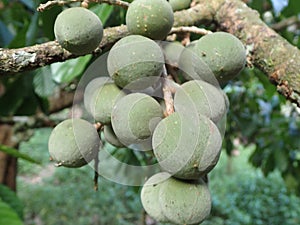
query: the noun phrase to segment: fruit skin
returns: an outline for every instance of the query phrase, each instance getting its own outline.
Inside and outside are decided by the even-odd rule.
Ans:
[[[54,26],[54,31],[56,39],[63,48],[76,55],[84,55],[90,53],[97,48],[101,41],[103,36],[103,26],[101,21],[96,14],[89,10],[82,7],[72,7],[61,12],[57,17]]]
[[[145,36],[150,38],[154,40],[163,40],[167,36],[173,25],[174,21],[174,17],[172,8],[170,4],[165,0],[134,0],[128,8],[126,16],[126,22],[128,29],[131,34],[136,34]]]
[[[221,152],[222,138],[217,127],[213,122],[203,115],[199,116],[195,114],[189,114],[185,112],[181,113],[175,112],[159,122],[154,131],[152,139],[153,152],[159,164],[163,170],[171,174],[175,177],[186,180],[193,180],[205,175],[212,170],[217,163]]]
[[[149,178],[145,183],[142,188],[141,193],[141,200],[143,207],[148,214],[157,221],[162,222],[166,222],[170,221],[162,214],[161,208],[159,200],[159,192],[162,185],[171,175],[165,172],[161,172],[154,175]]]
[[[111,115],[112,109],[116,102],[120,99],[126,95],[121,89],[112,82],[107,82],[98,88],[93,94],[90,100],[91,101],[90,106],[91,112],[95,120],[96,121],[101,123],[102,124],[110,124],[111,122]]]
[[[199,224],[209,216],[211,209],[212,202],[210,192],[207,186],[201,179],[195,182],[191,183],[186,182],[171,177],[162,183],[161,182],[159,193],[159,204],[161,208],[163,215],[171,222],[175,224]]]
[[[109,74],[117,85],[123,88],[130,89],[144,89],[152,85],[158,80],[163,68],[164,62],[164,57],[162,51],[158,45],[152,40],[148,38],[138,35],[130,35],[119,40],[111,49],[108,56],[107,63],[108,70]]]
[[[177,11],[189,8],[190,4],[191,4],[191,0],[169,0],[169,2],[173,10],[173,11]]]
[[[219,83],[211,69],[209,67],[206,63],[202,58],[198,56],[196,49],[197,44],[198,40],[192,42],[186,47],[184,49],[181,53],[179,59],[179,68],[183,76],[186,80],[202,80],[212,84],[217,87]]]
[[[212,121],[216,123],[222,118],[223,118],[227,111],[224,94],[223,94],[222,90],[208,83],[201,80],[193,80],[183,84],[176,92],[174,98],[174,106],[176,111],[181,112],[187,110],[191,110],[191,109],[195,110],[198,115],[204,115],[211,119]]]
[[[56,126],[53,130],[49,138],[48,147],[50,155],[55,162],[59,165],[67,167],[72,167],[74,168],[84,166],[94,158],[99,149],[99,145],[100,141],[99,136],[94,126],[87,121],[80,119],[67,119]]]
[[[110,125],[105,125],[104,128],[104,132],[103,130],[105,140],[112,145],[116,147],[124,147],[124,146],[118,139],[114,132],[114,131]]]
[[[195,47],[195,50],[198,56],[201,57],[213,72],[221,85],[225,85],[228,81],[232,79],[239,74],[240,71],[245,67],[246,61],[246,53],[245,48],[239,39],[233,35],[229,33],[223,32],[216,32],[204,36],[199,39]]]
[[[109,77],[99,77],[92,79],[86,86],[84,92],[84,105],[86,109],[89,113],[92,113],[92,107],[91,109],[92,102],[91,100],[94,93],[102,86],[107,83],[113,83],[112,79]]]
[[[113,108],[112,113],[112,120],[111,120],[113,129],[120,142],[127,146],[133,144],[141,145],[142,150],[151,150],[151,137],[154,129],[163,116],[162,110],[159,104],[156,100],[149,96],[145,94],[139,93],[132,93],[122,98],[117,102]]]
[[[160,45],[163,50],[164,55],[166,63],[173,66],[178,66],[179,62],[179,59],[182,52],[185,49],[183,45],[178,42],[168,42],[162,41],[160,44]]]

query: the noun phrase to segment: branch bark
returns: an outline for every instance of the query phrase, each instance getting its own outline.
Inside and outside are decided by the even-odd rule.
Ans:
[[[175,19],[174,27],[185,26],[193,26],[201,24],[209,24],[214,23],[222,30],[231,33],[239,38],[244,44],[249,52],[248,56],[252,64],[258,68],[267,75],[272,83],[277,86],[277,90],[288,99],[297,104],[300,108],[300,51],[288,42],[263,22],[256,11],[251,9],[240,0],[213,0],[209,1],[203,0],[197,0],[198,4],[190,9],[176,12],[174,13]],[[36,68],[56,62],[76,57],[64,50],[55,42],[49,42],[44,44],[18,49],[0,49],[0,76],[6,74],[8,75],[27,70]],[[117,27],[105,29],[104,33],[104,37],[98,49],[93,54],[97,54],[102,50],[108,48],[119,39],[129,34],[125,25]]]

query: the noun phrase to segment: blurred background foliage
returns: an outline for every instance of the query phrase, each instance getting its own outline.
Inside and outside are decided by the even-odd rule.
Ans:
[[[213,209],[211,217],[203,224],[285,224],[298,225],[300,212],[300,110],[277,93],[275,88],[260,71],[254,68],[247,68],[223,89],[229,97],[230,104],[224,141],[224,150],[219,164],[210,176],[210,186],[213,197]],[[123,186],[101,179],[99,192],[94,192],[92,188],[93,171],[89,166],[76,170],[54,167],[48,161],[47,141],[51,128],[37,129],[31,119],[40,114],[58,121],[65,119],[70,113],[66,111],[52,118],[49,109],[52,97],[63,91],[70,92],[74,90],[85,70],[97,57],[88,55],[14,76],[0,78],[0,121],[18,118],[16,126],[21,127],[22,135],[15,136],[21,143],[19,150],[40,161],[41,165],[31,164],[26,161],[19,160],[18,195],[23,203],[13,205],[12,202],[19,202],[16,196],[7,199],[2,196],[14,196],[0,189],[0,212],[7,212],[13,207],[11,218],[17,218],[15,224],[22,224],[19,218],[24,218],[26,224],[138,224],[145,219],[139,197],[139,192],[137,188]],[[0,48],[18,48],[54,40],[53,26],[56,16],[64,7],[54,7],[42,13],[36,13],[36,6],[47,1],[33,0],[0,0]],[[278,32],[292,44],[300,48],[300,0],[244,0],[251,8],[256,9],[267,24]],[[91,8],[101,19],[105,27],[124,24],[125,10],[121,8],[104,4],[92,4]],[[118,152],[118,158],[142,164],[146,162],[134,153],[130,158],[126,157],[126,151]],[[70,6],[79,5],[75,3]]]

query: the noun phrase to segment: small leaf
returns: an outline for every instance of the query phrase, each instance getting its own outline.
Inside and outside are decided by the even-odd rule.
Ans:
[[[17,214],[8,204],[4,202],[0,199],[0,225],[23,225],[22,221],[20,219]]]
[[[34,77],[33,83],[34,85],[34,90],[37,95],[43,98],[45,98],[54,94],[54,91],[57,86],[55,82],[53,81],[52,76],[51,70],[49,66],[47,66],[39,69],[38,70]]]
[[[12,208],[13,208],[20,218],[23,218],[23,211],[24,207],[22,202],[21,201],[17,196],[15,192],[8,188],[7,186],[0,184],[0,199],[1,199],[6,203]]]
[[[97,14],[104,26],[106,22],[112,13],[113,11],[113,6],[105,4],[98,4],[94,6],[89,9],[94,12],[96,14]]]
[[[24,160],[28,161],[32,163],[38,164],[42,164],[41,163],[27,155],[19,152],[18,150],[4,145],[0,145],[0,151],[1,151],[12,156],[23,159]]]
[[[75,79],[77,77],[81,75],[92,56],[91,55],[87,55],[85,56],[68,60],[64,62],[60,62],[52,64],[51,67],[53,78],[57,83],[68,83]]]
[[[5,24],[1,21],[0,22],[0,47],[4,47],[8,45],[13,38],[13,36],[10,31]]]

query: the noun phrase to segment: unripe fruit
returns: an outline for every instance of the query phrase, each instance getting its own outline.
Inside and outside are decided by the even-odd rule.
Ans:
[[[195,114],[192,115],[185,112],[183,114],[176,112],[160,121],[153,133],[152,141],[153,151],[157,159],[159,164],[163,170],[168,172],[177,178],[190,180],[193,179],[197,179],[211,171],[211,170],[216,164],[219,158],[222,143],[222,139],[217,127],[213,122],[203,115],[199,116]]]
[[[239,39],[233,35],[229,33],[223,32],[217,32],[210,34],[206,35],[199,39],[196,45],[195,50],[200,58],[201,57],[213,72],[221,85],[225,85],[228,81],[235,77],[244,67],[246,63],[246,53],[245,48]]]
[[[161,42],[160,44],[163,50],[164,55],[166,63],[171,65],[174,66],[178,66],[179,64],[179,59],[182,52],[185,49],[183,45],[178,42]]]
[[[89,10],[82,7],[72,7],[61,12],[57,17],[54,26],[54,30],[55,36],[60,45],[67,50],[72,53],[76,55],[84,55],[90,53],[97,48],[101,41],[103,36],[103,28],[102,23],[96,14]]]
[[[227,109],[226,107],[224,93],[223,95],[222,90],[206,82],[199,80],[193,80],[183,84],[176,92],[174,98],[174,107],[177,112],[183,112],[187,110],[193,109],[199,115],[204,115],[211,119],[213,122],[217,123],[226,113]]]
[[[141,200],[143,207],[148,214],[157,221],[162,222],[168,222],[169,220],[163,215],[160,204],[159,199],[159,192],[162,185],[171,175],[165,172],[161,172],[154,175],[147,180],[143,186],[142,190],[141,191]]]
[[[102,124],[110,124],[111,120],[111,115],[112,109],[116,102],[120,99],[126,95],[121,89],[112,82],[107,82],[98,88],[92,95],[90,101],[90,106],[91,112],[95,120],[96,121],[101,123]]]
[[[203,59],[197,55],[196,47],[198,41],[193,41],[182,51],[179,60],[179,68],[182,73],[183,77],[187,80],[202,80],[212,84],[215,86],[219,86],[219,83],[215,77],[214,73],[212,71]]]
[[[145,36],[155,40],[161,40],[165,38],[168,34],[172,27],[174,22],[174,17],[172,8],[170,4],[165,0],[134,0],[130,5],[127,11],[126,18],[126,22],[129,32],[133,34],[137,34]]]
[[[50,155],[55,162],[60,166],[71,167],[80,167],[85,165],[93,159],[99,149],[99,145],[100,141],[97,131],[93,125],[86,121],[82,119],[67,119],[56,126],[53,130],[49,138],[48,146]]]
[[[134,93],[126,96],[120,99],[113,108],[111,121],[113,129],[116,135],[121,142],[125,145],[135,144],[139,145],[140,143],[142,150],[151,150],[151,139],[152,133],[157,124],[163,116],[162,110],[159,104],[156,100],[149,96],[145,94],[138,93]]]
[[[105,140],[112,145],[116,147],[124,147],[124,146],[118,139],[114,132],[114,131],[110,125],[106,125],[105,127],[104,125],[104,132],[103,130]]]
[[[175,224],[199,224],[209,216],[211,209],[211,197],[210,192],[206,184],[201,180],[191,183],[185,182],[171,177],[164,182],[160,185],[159,196],[159,201],[162,213],[169,221]]]
[[[191,4],[191,0],[169,0],[169,2],[173,10],[173,11],[177,11],[189,8],[190,4]]]
[[[107,83],[112,83],[113,81],[108,77],[99,77],[92,79],[86,86],[84,92],[84,105],[86,109],[89,113],[92,113],[91,103],[92,96],[95,92],[97,90],[102,86]]]
[[[152,40],[148,38],[138,35],[130,35],[119,40],[112,48],[109,53],[107,61],[108,70],[109,74],[117,85],[123,88],[130,89],[144,89],[154,84],[158,80],[163,68],[164,63],[164,59],[162,51],[158,45]]]

